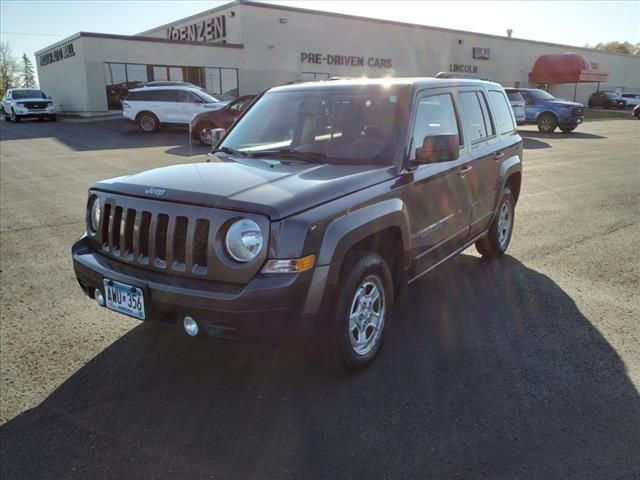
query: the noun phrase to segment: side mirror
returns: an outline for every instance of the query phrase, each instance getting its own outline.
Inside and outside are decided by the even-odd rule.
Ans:
[[[224,136],[226,132],[226,130],[222,128],[215,128],[210,130],[209,135],[210,140],[212,147],[216,145]]]
[[[457,160],[459,156],[459,138],[457,134],[442,134],[444,135],[429,136],[424,138],[423,143],[421,148],[416,148],[415,159],[418,164],[425,164]]]

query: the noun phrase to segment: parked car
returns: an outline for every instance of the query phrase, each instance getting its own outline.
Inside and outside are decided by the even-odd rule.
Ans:
[[[600,107],[608,109],[611,108],[624,109],[627,104],[626,100],[618,94],[614,92],[604,91],[596,92],[591,94],[588,100],[588,104],[589,108],[593,108]]]
[[[635,107],[635,106],[640,104],[640,94],[638,93],[623,93],[619,95],[626,101],[627,106]]]
[[[432,79],[367,79],[306,83],[275,87],[262,94],[229,129],[206,162],[168,166],[94,184],[89,191],[86,214],[86,232],[71,248],[75,274],[83,291],[100,305],[141,320],[173,322],[188,336],[206,335],[240,339],[251,334],[293,335],[300,341],[315,342],[325,360],[349,372],[364,368],[374,360],[392,323],[393,304],[402,288],[473,244],[484,257],[499,258],[507,251],[514,226],[514,213],[521,186],[523,144],[502,86],[484,80]]]
[[[539,89],[517,88],[506,88],[507,94],[517,92],[521,93],[525,101],[525,124],[536,124],[541,132],[548,133],[552,133],[558,126],[563,133],[571,133],[584,119],[584,107],[582,104],[556,98],[544,90]]]
[[[204,112],[218,110],[224,108],[228,102],[221,102],[198,87],[183,85],[173,85],[169,86],[146,86],[130,90],[123,103],[123,117],[136,123],[142,132],[153,132],[157,130],[164,124],[189,125],[194,115]]]
[[[52,121],[56,121],[56,109],[54,104],[50,97],[46,95],[44,91],[34,88],[12,88],[7,90],[2,101],[2,108],[5,119],[19,122],[24,118],[48,119]]]
[[[211,145],[210,131],[215,128],[228,129],[255,97],[255,95],[245,95],[232,101],[223,108],[218,110],[204,112],[199,114],[194,117],[191,123],[191,131],[193,138],[198,139],[203,145]]]
[[[526,103],[521,93],[511,91],[513,92],[506,92],[515,117],[517,124],[520,125],[524,124],[526,121],[525,107]]]
[[[640,105],[636,105],[633,109],[632,114],[635,118],[640,119]]]

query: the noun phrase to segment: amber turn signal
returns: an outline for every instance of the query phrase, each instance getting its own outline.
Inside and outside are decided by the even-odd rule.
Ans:
[[[263,269],[262,268],[262,273],[300,273],[311,269],[315,264],[315,255],[311,255],[298,259],[288,259],[268,260]]]

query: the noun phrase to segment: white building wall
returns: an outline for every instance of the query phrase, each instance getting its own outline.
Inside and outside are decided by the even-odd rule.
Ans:
[[[47,65],[40,65],[40,55],[36,59],[36,65],[40,86],[53,100],[58,110],[62,112],[76,112],[84,110],[88,102],[88,90],[90,85],[87,80],[84,60],[85,56],[84,43],[82,38],[71,37],[42,51],[42,55],[67,43],[73,43],[75,55]]]

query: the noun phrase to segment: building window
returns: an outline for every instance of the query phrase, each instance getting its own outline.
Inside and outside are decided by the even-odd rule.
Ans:
[[[108,110],[122,110],[122,102],[130,89],[135,88],[149,81],[186,81],[205,88],[212,95],[225,96],[229,99],[238,97],[238,70],[231,68],[180,66],[172,66],[116,63],[104,63],[105,80]]]
[[[147,76],[146,65],[117,63],[104,63],[104,67],[106,91],[107,101],[109,110],[122,110],[122,100],[127,94],[129,89],[134,88],[147,81]]]

